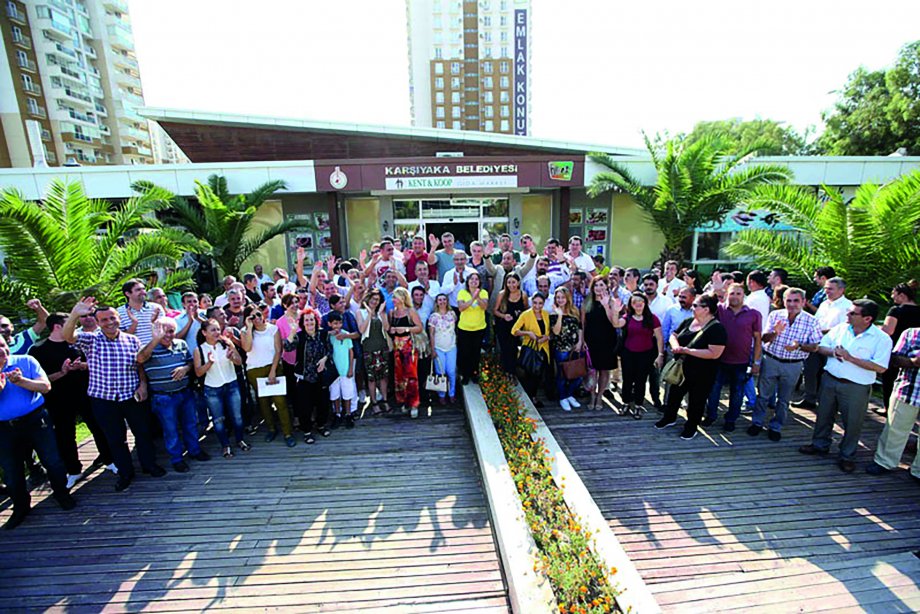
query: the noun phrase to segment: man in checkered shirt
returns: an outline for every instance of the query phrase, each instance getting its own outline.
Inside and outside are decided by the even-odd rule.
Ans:
[[[758,394],[748,435],[757,435],[764,427],[768,403],[776,396],[777,400],[774,415],[767,426],[771,432],[779,433],[784,422],[793,390],[802,372],[808,353],[815,351],[823,336],[816,318],[803,310],[805,302],[805,292],[798,288],[789,288],[784,295],[784,309],[774,311],[769,314],[762,338],[763,344],[763,355],[758,382]]]
[[[865,471],[873,475],[885,474],[898,467],[907,442],[920,411],[920,328],[908,328],[902,332],[892,354],[890,366],[901,369],[890,400],[886,424],[879,438],[873,462]],[[909,471],[913,479],[920,482],[920,453],[916,454]]]
[[[97,306],[95,298],[87,297],[77,302],[66,321],[63,332],[64,338],[86,355],[89,374],[88,394],[93,412],[110,447],[118,473],[115,490],[120,492],[128,488],[134,476],[134,467],[126,441],[125,420],[133,433],[140,463],[144,472],[158,478],[165,475],[165,470],[156,464],[154,448],[148,425],[149,417],[142,404],[147,397],[146,380],[141,378],[142,369],[137,363],[137,355],[141,348],[141,341],[134,335],[120,330],[118,314],[114,307]],[[93,313],[100,327],[94,332],[75,332],[80,317]]]

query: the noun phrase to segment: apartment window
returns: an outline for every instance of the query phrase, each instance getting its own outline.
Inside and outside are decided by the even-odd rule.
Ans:
[[[483,72],[486,74],[491,74],[493,71],[493,67],[492,62],[488,61],[487,61],[483,63]]]
[[[502,46],[501,49],[501,57],[510,57],[509,50],[510,49],[506,46]]]
[[[506,132],[510,130],[509,120],[501,120],[500,127],[501,125],[501,131]]]
[[[443,92],[436,92],[435,97],[435,102],[438,104],[444,104],[445,97]]]
[[[451,102],[454,104],[458,104],[462,101],[460,100],[461,96],[459,91],[453,91],[451,97]]]
[[[509,117],[510,115],[510,107],[507,105],[502,105],[500,110],[501,116],[502,117]]]
[[[484,39],[487,43],[491,43],[492,41],[492,33],[488,31],[487,30],[484,34]]]
[[[36,114],[39,112],[39,106],[35,99],[31,98],[26,98],[26,105],[31,113]]]
[[[438,75],[443,74],[444,70],[443,63],[439,62],[435,62],[435,74]]]
[[[460,74],[461,70],[461,63],[459,62],[452,62],[451,65],[451,74],[456,75]]]
[[[500,87],[504,88],[508,88],[510,86],[509,83],[509,77],[507,76],[501,76],[500,81]]]
[[[443,89],[444,87],[444,79],[441,77],[436,77],[435,82],[435,87],[438,89]]]
[[[485,131],[490,132],[494,131],[494,124],[492,120],[486,120],[484,123],[484,127]]]
[[[489,47],[485,47],[484,52],[484,57],[489,58],[493,57],[492,56],[492,49],[489,45]]]
[[[483,24],[486,27],[491,27],[491,16],[485,16],[482,18]]]
[[[504,27],[508,25],[508,20],[507,15],[501,15],[500,18],[500,24],[503,28]]]
[[[500,91],[500,102],[503,103],[508,103],[510,100],[510,95],[508,91]]]
[[[461,122],[459,121],[453,121],[452,124],[452,129],[456,130],[460,130],[461,128]]]
[[[28,57],[26,53],[20,49],[16,51],[17,60],[20,66],[27,65],[28,61]]]
[[[459,77],[452,77],[451,80],[451,88],[454,89],[459,89],[461,86],[461,81]]]
[[[460,107],[453,107],[451,110],[451,114],[453,119],[459,119],[461,116],[461,111]]]
[[[446,127],[445,125],[445,121],[437,121],[436,123],[436,127],[440,129],[444,129]]]
[[[494,108],[491,106],[486,106],[484,110],[484,114],[486,118],[492,118],[494,115]]]
[[[492,77],[485,77],[483,80],[483,87],[487,89],[492,89],[493,87],[493,82]]]
[[[445,118],[445,113],[444,108],[443,106],[440,106],[436,107],[436,118],[441,119]]]
[[[487,104],[492,104],[493,102],[493,92],[491,91],[488,91],[484,92],[484,102]]]
[[[504,30],[500,32],[500,41],[505,44],[508,40],[508,32]]]
[[[435,47],[434,52],[435,58],[438,59],[442,59],[442,49],[439,47]]]
[[[25,91],[31,91],[33,88],[33,82],[30,76],[22,73],[21,78]]]
[[[509,72],[509,63],[504,61],[499,63],[499,68],[500,72],[505,73]]]
[[[504,11],[508,10],[508,1],[506,0],[501,0],[500,7],[500,11]]]

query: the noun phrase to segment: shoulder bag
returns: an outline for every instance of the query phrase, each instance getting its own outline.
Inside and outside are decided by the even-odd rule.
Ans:
[[[685,380],[683,369],[683,363],[682,356],[677,356],[670,359],[663,367],[660,374],[661,380],[668,384],[675,386],[682,386]],[[691,346],[700,339],[703,334],[717,319],[713,318],[704,327],[699,330],[689,343],[687,347]]]

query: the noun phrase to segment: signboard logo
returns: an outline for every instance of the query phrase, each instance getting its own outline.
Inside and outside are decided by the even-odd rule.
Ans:
[[[527,46],[528,26],[526,9],[515,9],[514,14],[514,91],[513,95],[514,117],[514,135],[527,135],[527,91],[528,83]]]
[[[571,181],[572,179],[574,168],[574,162],[570,161],[550,161],[548,165],[549,176],[551,180],[562,181]]]
[[[330,185],[335,189],[340,190],[345,188],[348,183],[348,176],[341,170],[339,166],[336,166],[330,175],[329,178]]]

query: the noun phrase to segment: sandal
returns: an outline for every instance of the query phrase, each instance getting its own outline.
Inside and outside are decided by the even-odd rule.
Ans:
[[[304,442],[307,444],[313,444],[315,443],[315,439],[312,433],[306,433],[304,437]]]
[[[233,458],[234,455],[232,450],[230,446],[228,446],[224,448],[223,453],[223,457],[228,460],[232,458]]]
[[[328,428],[324,427],[321,432],[321,435],[324,437],[328,437],[331,435],[331,431]]]
[[[382,408],[382,412],[385,413],[390,413],[391,409],[387,402],[385,400],[378,402],[378,405]]]
[[[372,411],[373,412],[371,412],[373,416],[377,416],[383,413],[383,411],[380,406],[380,403],[374,403],[371,405]]]
[[[238,445],[239,449],[245,452],[245,451],[250,451],[252,446],[245,441],[246,440],[242,440],[237,443],[239,444]]]

